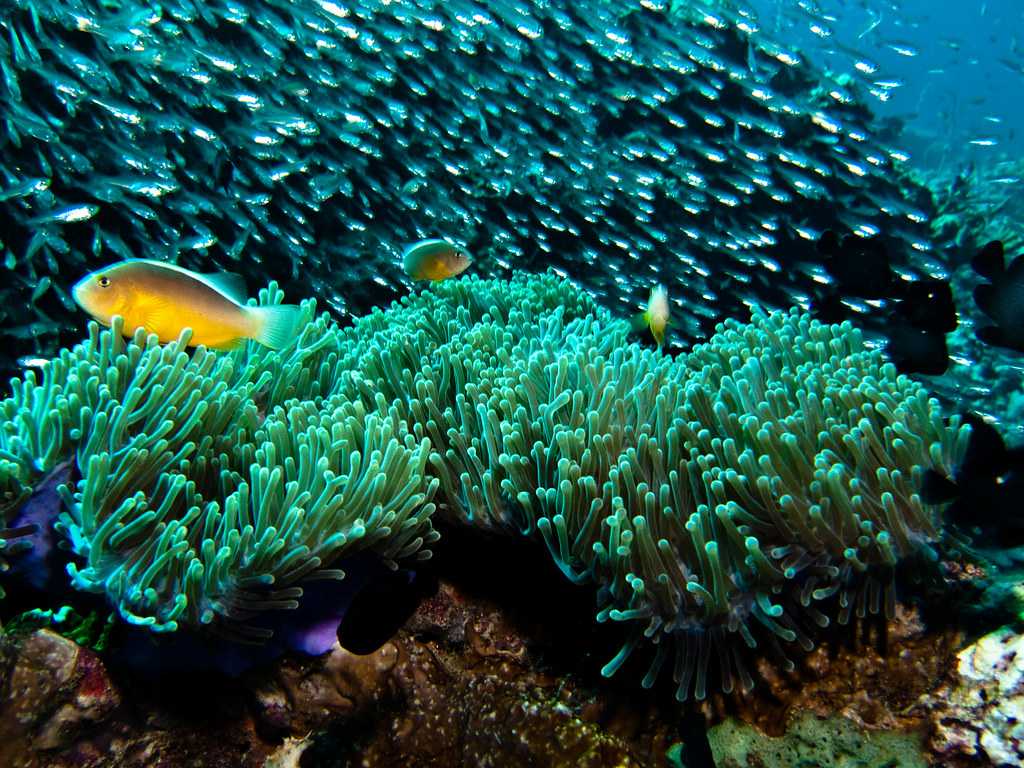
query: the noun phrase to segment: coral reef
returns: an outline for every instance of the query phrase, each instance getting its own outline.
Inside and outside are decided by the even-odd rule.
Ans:
[[[185,678],[141,685],[131,678],[115,674],[97,655],[43,629],[26,636],[0,638],[5,665],[0,668],[0,721],[5,729],[0,755],[11,768],[95,768],[114,764],[128,768],[158,765],[189,765],[202,768],[343,764],[357,754],[363,766],[480,765],[489,759],[502,766],[577,765],[669,766],[665,753],[678,736],[674,718],[651,707],[640,708],[630,692],[608,697],[581,683],[553,675],[537,651],[537,635],[509,622],[504,608],[445,583],[400,633],[373,652],[358,656],[336,645],[321,658],[293,657],[239,680]]]
[[[99,657],[69,640],[45,629],[27,636],[15,649],[5,637],[3,687],[4,695],[0,708],[0,763],[15,768],[45,764],[48,754],[66,749],[110,719],[122,700]]]
[[[1000,158],[979,164],[916,168],[910,173],[916,181],[931,190],[935,200],[935,216],[930,223],[935,241],[960,250],[966,261],[987,242],[994,239],[1002,240],[1010,253],[1024,252],[1024,229],[1020,226],[1024,213],[1024,193],[1020,192],[1019,181],[1024,170],[1024,161],[1004,154]]]
[[[1007,627],[984,636],[959,652],[957,665],[958,679],[929,695],[923,702],[931,711],[933,730],[930,747],[945,766],[969,765],[986,760],[997,766],[1020,765],[1024,760],[1024,638]]]
[[[5,633],[0,642],[3,666],[0,670],[0,729],[3,737],[0,747],[1,764],[15,768],[101,768],[112,765],[129,767],[185,765],[213,768],[227,765],[257,768],[273,748],[255,739],[250,722],[239,715],[244,713],[243,699],[237,691],[208,692],[208,697],[192,697],[186,701],[175,701],[170,691],[123,683],[97,654],[47,630],[40,630],[26,636]],[[194,693],[197,681],[188,680]]]
[[[356,755],[365,765],[522,765],[639,766],[659,762],[673,732],[648,712],[652,732],[618,733],[619,728],[606,722],[614,717],[615,704],[603,704],[591,693],[545,672],[541,658],[528,650],[526,640],[498,606],[468,597],[445,583],[437,595],[427,601],[403,632],[370,656],[356,657],[337,647],[317,665],[286,663],[254,685],[258,717],[264,725],[293,736],[321,730],[321,736],[306,743],[311,755],[337,753]],[[323,728],[333,720],[335,729]]]
[[[725,323],[709,342],[676,359],[626,342],[628,323],[613,319],[564,281],[550,275],[495,282],[471,278],[445,283],[339,329],[305,305],[309,323],[294,345],[278,354],[251,347],[222,357],[200,348],[190,357],[179,342],[162,348],[140,333],[126,343],[117,329],[99,334],[16,385],[0,442],[23,483],[71,453],[81,474],[55,526],[78,557],[68,566],[75,588],[104,592],[126,620],[159,631],[199,626],[239,638],[266,639],[272,631],[255,620],[268,609],[295,608],[308,578],[340,578],[344,557],[366,549],[388,563],[426,553],[434,507],[448,523],[539,537],[566,578],[597,585],[598,620],[623,624],[630,638],[603,672],[610,676],[644,640],[657,651],[642,684],[651,686],[672,654],[677,698],[704,698],[715,670],[726,692],[755,683],[744,657],[751,648],[790,668],[785,647],[813,648],[813,635],[836,617],[894,611],[893,569],[902,558],[923,553],[939,538],[938,509],[924,506],[915,488],[925,467],[947,474],[962,452],[968,430],[946,422],[922,388],[897,372],[848,325],[825,326],[798,312],[756,315],[752,324]]]
[[[781,737],[808,712],[818,719],[843,718],[861,731],[913,734],[918,741],[929,732],[932,718],[928,705],[921,703],[935,691],[955,683],[957,672],[957,653],[964,643],[963,633],[953,628],[927,626],[915,608],[898,602],[894,618],[882,622],[878,616],[857,621],[852,627],[827,633],[820,647],[802,657],[791,671],[769,668],[763,659],[760,664],[765,683],[762,694],[733,701],[718,693],[708,701],[705,711],[715,720],[732,716],[771,737]]]
[[[1019,353],[982,342],[977,330],[992,323],[979,308],[973,294],[983,280],[970,264],[988,241],[1001,240],[1008,258],[1024,252],[1024,198],[1019,181],[1024,175],[1024,161],[1002,155],[984,163],[913,169],[911,174],[916,182],[928,188],[935,201],[936,213],[930,222],[931,239],[948,257],[948,277],[960,321],[958,328],[947,336],[951,363],[946,375],[924,377],[929,389],[952,409],[962,412],[976,411],[997,426],[1011,445],[1024,445],[1024,391],[1020,383],[1024,372]]]
[[[337,313],[361,314],[406,290],[398,261],[402,246],[423,236],[458,236],[486,277],[554,265],[615,307],[640,302],[658,274],[685,311],[676,334],[702,338],[722,317],[743,317],[750,301],[781,308],[804,303],[820,289],[821,270],[811,242],[824,229],[890,234],[905,245],[894,252],[908,274],[936,268],[925,228],[932,204],[923,189],[899,177],[905,157],[869,113],[871,75],[822,72],[751,17],[724,4],[644,2],[627,4],[523,2],[485,7],[473,2],[263,2],[249,9],[224,0],[178,0],[140,7],[77,0],[15,0],[7,5],[0,36],[0,216],[5,222],[0,253],[10,276],[0,305],[5,370],[21,355],[49,357],[78,339],[78,323],[67,285],[85,271],[128,256],[167,257],[191,268],[228,265],[260,284],[280,278],[289,294],[318,295]]]
[[[707,764],[690,751],[700,739],[682,727],[682,707],[655,691],[643,692],[589,675],[586,643],[566,653],[563,632],[577,620],[575,605],[567,613],[562,594],[524,595],[517,602],[493,597],[508,579],[494,574],[469,579],[465,588],[445,579],[401,629],[377,649],[360,656],[336,645],[322,657],[293,656],[236,680],[185,677],[144,683],[115,673],[96,655],[46,631],[0,637],[0,723],[4,728],[0,759],[20,768],[97,768],[104,766],[192,765],[196,768],[360,764],[368,767],[397,765],[481,765],[482,755],[505,766],[641,765],[660,768]],[[1000,701],[982,702],[979,690],[991,691],[1014,643],[1001,636],[980,690],[974,677],[961,678],[956,659],[959,637],[925,632],[916,615],[901,609],[889,626],[887,647],[845,631],[805,658],[795,671],[770,679],[770,690],[744,697],[718,694],[704,705],[713,757],[722,765],[772,765],[772,755],[800,755],[819,766],[945,765],[958,767],[995,765],[982,752],[969,756],[939,736],[952,733],[989,738],[993,735],[961,727],[975,721],[976,705],[995,713]],[[960,692],[969,708],[951,707],[953,690]],[[742,762],[743,754],[763,760]]]
[[[28,613],[0,636],[0,763],[22,766],[297,765],[358,751],[365,764],[672,765],[686,740],[673,699],[734,716],[712,739],[724,764],[823,763],[822,750],[915,766],[920,750],[951,766],[1024,760],[1020,749],[1020,638],[1006,631],[979,639],[952,664],[955,640],[925,635],[896,601],[897,568],[935,559],[943,511],[919,495],[929,468],[949,477],[964,452],[969,431],[850,325],[822,325],[805,312],[836,279],[811,245],[826,228],[863,238],[885,233],[902,279],[950,275],[950,259],[933,241],[964,247],[983,215],[1015,248],[1018,163],[938,182],[904,175],[904,156],[864,106],[860,74],[822,73],[728,3],[263,2],[256,10],[223,0],[170,0],[143,8],[88,0],[12,0],[0,21],[0,256],[10,279],[0,286],[0,371],[35,356],[0,406],[0,573],[33,594],[94,599]],[[595,599],[599,629],[617,636],[602,669],[602,646],[578,661],[652,690],[633,698],[553,673],[543,642],[500,612],[446,584],[377,649],[360,655],[336,642],[345,612],[386,567],[403,575],[441,545],[438,530],[523,541],[550,559],[552,573]],[[317,314],[311,299],[295,343],[278,353],[252,345],[224,354],[91,325],[82,337],[66,285],[99,263],[140,255],[208,269],[212,260],[264,284],[276,275],[290,294],[314,295],[347,325]],[[294,657],[226,684],[200,711],[178,712],[138,681],[117,678],[108,609],[151,647],[184,637],[234,646],[297,646],[322,658]],[[1003,414],[1019,411],[1018,369],[967,340],[969,279],[952,273],[965,322],[947,403],[984,403],[994,393]],[[405,243],[426,236],[457,236],[481,276],[450,281],[370,311],[406,292],[398,256]],[[662,280],[672,295],[675,341],[708,340],[675,357],[631,343],[623,312]],[[835,625],[889,627],[892,654],[839,647]],[[1008,553],[998,589],[1013,591],[1022,556]],[[258,296],[262,305],[282,300],[277,283]],[[559,276],[527,277],[513,270],[552,268]],[[750,697],[755,682],[775,708]]]

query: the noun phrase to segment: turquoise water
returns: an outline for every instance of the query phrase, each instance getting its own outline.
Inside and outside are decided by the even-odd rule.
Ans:
[[[409,288],[399,264],[402,247],[420,237],[450,236],[475,255],[478,274],[507,275],[512,268],[557,269],[620,312],[629,312],[646,298],[652,279],[666,282],[676,308],[680,343],[706,335],[717,319],[745,314],[745,303],[808,304],[820,281],[813,243],[827,227],[897,237],[907,246],[893,257],[912,273],[942,272],[944,257],[927,237],[928,201],[920,187],[896,185],[893,170],[906,164],[898,133],[874,120],[870,81],[855,70],[826,72],[768,25],[749,33],[694,6],[492,4],[272,5],[251,8],[225,3],[110,7],[25,3],[12,10],[5,48],[9,138],[6,148],[7,263],[19,277],[12,300],[30,309],[3,322],[15,349],[40,355],[73,338],[66,328],[76,316],[61,270],[78,274],[126,256],[168,258],[208,272],[215,266],[245,273],[255,288],[267,275],[327,302],[339,316],[388,301]]]

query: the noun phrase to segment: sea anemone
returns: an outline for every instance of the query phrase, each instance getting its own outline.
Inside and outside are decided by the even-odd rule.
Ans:
[[[751,323],[724,322],[709,341],[676,358],[629,341],[630,328],[556,276],[517,276],[511,281],[465,278],[422,291],[340,329],[305,305],[308,325],[294,345],[278,354],[253,346],[227,355],[183,349],[187,336],[163,348],[141,331],[125,343],[120,325],[101,333],[94,325],[89,340],[14,386],[0,443],[26,477],[71,454],[82,479],[62,492],[66,508],[56,525],[78,558],[69,567],[75,588],[104,592],[128,621],[166,632],[185,624],[242,639],[267,639],[252,618],[269,609],[296,607],[304,579],[341,576],[335,565],[347,555],[366,550],[388,563],[428,555],[434,513],[455,525],[532,537],[543,544],[568,580],[597,586],[598,619],[627,627],[625,646],[602,670],[611,676],[644,640],[656,651],[643,685],[652,685],[672,652],[678,699],[706,696],[713,658],[725,691],[754,685],[741,650],[759,648],[787,665],[786,646],[812,647],[815,629],[870,612],[893,612],[893,569],[899,560],[928,549],[942,535],[938,508],[924,505],[917,490],[926,468],[948,474],[965,449],[968,429],[943,416],[922,387],[895,370],[849,323],[827,326],[798,311],[755,314]],[[281,301],[273,290],[262,301]]]
[[[903,557],[925,551],[940,535],[939,509],[924,506],[917,491],[925,468],[947,473],[964,452],[969,429],[943,420],[936,400],[864,344],[851,324],[825,325],[800,312],[756,314],[751,324],[725,323],[710,341],[675,359],[627,342],[628,326],[596,308],[581,318],[556,307],[542,315],[516,285],[468,280],[438,293],[424,292],[402,309],[403,346],[362,367],[362,397],[388,389],[415,432],[431,438],[433,471],[440,480],[440,514],[480,527],[540,535],[566,578],[598,584],[598,619],[628,624],[631,638],[604,671],[612,675],[644,637],[656,644],[656,657],[643,683],[650,686],[673,647],[678,698],[705,696],[711,649],[715,650],[724,690],[753,685],[737,647],[765,644],[788,665],[780,644],[793,642],[810,649],[812,628],[827,626],[832,611],[844,624],[852,613],[893,612],[893,566]],[[475,323],[458,322],[470,297],[476,303],[506,293]]]
[[[67,566],[73,586],[84,591],[105,593],[126,621],[165,633],[184,624],[243,639],[266,639],[268,631],[247,622],[263,610],[297,607],[305,578],[344,578],[339,562],[367,549],[392,566],[399,560],[430,556],[427,546],[437,538],[430,525],[435,483],[424,476],[429,451],[427,443],[410,435],[404,422],[386,413],[366,413],[361,404],[330,396],[343,334],[323,317],[314,321],[312,304],[307,302],[305,331],[285,352],[275,353],[254,346],[224,356],[203,348],[187,353],[188,330],[174,343],[163,345],[140,329],[126,341],[119,317],[109,331],[90,325],[90,338],[21,380],[14,380],[12,396],[2,403],[4,419],[0,436],[8,482],[24,489],[63,459],[73,458],[79,481],[60,487],[65,509],[52,522],[75,557]],[[273,287],[260,298],[279,304],[280,293]]]

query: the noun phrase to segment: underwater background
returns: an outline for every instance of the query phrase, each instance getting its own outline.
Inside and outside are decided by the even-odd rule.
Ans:
[[[1024,205],[1020,92],[1024,77],[1024,8],[1017,2],[529,2],[0,1],[0,365],[4,382],[0,410],[0,766],[344,766],[348,765],[983,766],[1024,765],[1024,591]]]

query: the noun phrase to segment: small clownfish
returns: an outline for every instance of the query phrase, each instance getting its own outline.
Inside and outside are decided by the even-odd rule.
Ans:
[[[429,239],[417,242],[407,247],[403,253],[403,267],[407,275],[416,280],[440,281],[457,275],[466,270],[472,263],[470,256],[447,241],[439,239]]]
[[[102,325],[110,326],[114,315],[124,318],[124,333],[129,336],[138,326],[158,336],[161,342],[175,341],[185,327],[192,328],[191,346],[203,345],[217,349],[232,349],[251,339],[275,350],[287,345],[296,335],[300,318],[300,307],[293,305],[256,307],[246,306],[245,286],[241,276],[229,273],[199,274],[170,263],[143,259],[131,259],[111,265],[86,276],[73,287],[72,294],[78,305]]]
[[[635,330],[641,330],[649,328],[659,347],[664,343],[665,330],[669,323],[669,310],[667,290],[661,284],[652,287],[646,311],[635,316],[633,323]]]

